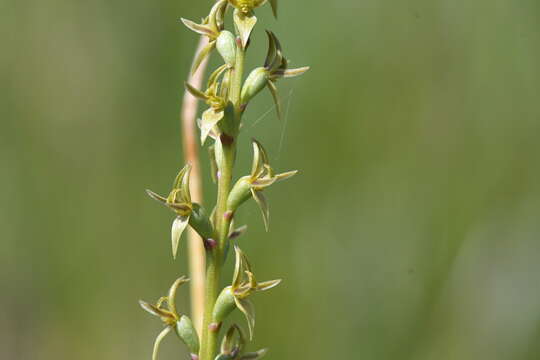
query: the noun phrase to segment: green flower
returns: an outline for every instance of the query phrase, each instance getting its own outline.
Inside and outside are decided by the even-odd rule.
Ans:
[[[193,96],[206,102],[209,108],[203,112],[201,120],[199,122],[199,126],[201,130],[201,143],[204,144],[206,139],[209,135],[217,136],[220,132],[217,126],[220,121],[226,117],[232,120],[234,117],[234,106],[227,100],[229,91],[231,68],[228,64],[224,64],[211,74],[208,81],[208,89],[204,92],[197,89],[188,83],[185,84],[186,88]],[[220,81],[221,76],[222,80]]]
[[[268,2],[268,0],[229,0],[229,3],[244,14],[248,14],[256,8],[262,6]],[[274,16],[277,17],[277,0],[269,0]]]
[[[267,352],[267,349],[262,349],[256,352],[251,352],[245,353],[244,350],[246,342],[245,340],[245,336],[241,328],[238,325],[234,324],[229,328],[222,341],[220,354],[214,360],[254,360],[262,358]]]
[[[297,174],[296,170],[278,174],[275,174],[269,163],[269,160],[265,150],[257,140],[253,139],[252,144],[254,153],[251,174],[240,178],[234,186],[230,193],[228,201],[228,210],[234,212],[240,205],[251,197],[256,201],[261,211],[266,230],[269,228],[269,207],[263,192],[264,189],[279,181],[288,179]]]
[[[150,190],[146,190],[148,195],[152,198],[163,204],[172,210],[177,215],[173,222],[171,230],[172,249],[173,257],[176,258],[180,239],[182,234],[189,223],[199,234],[204,239],[212,238],[213,228],[203,208],[198,204],[192,203],[189,189],[191,166],[188,164],[181,170],[174,181],[172,190],[166,199]]]
[[[189,281],[186,277],[181,277],[175,281],[169,290],[168,295],[159,299],[155,305],[153,305],[141,300],[139,302],[142,308],[154,316],[159,317],[166,327],[160,332],[155,341],[153,351],[152,360],[156,360],[160,345],[165,336],[173,330],[177,335],[186,345],[192,354],[197,354],[199,350],[199,339],[192,322],[187,316],[179,314],[176,309],[175,300],[177,290],[179,286]]]
[[[250,335],[250,339],[252,338],[255,324],[255,313],[253,303],[247,298],[252,294],[259,291],[264,291],[272,288],[278,285],[282,281],[280,279],[262,282],[257,281],[252,271],[251,266],[246,256],[238,246],[235,246],[235,251],[236,257],[234,274],[232,284],[224,289],[219,295],[214,309],[213,318],[215,322],[220,323],[225,319],[228,314],[237,308],[243,313],[247,321]]]
[[[216,46],[218,42],[218,39],[222,33],[224,28],[224,17],[227,5],[227,0],[221,0],[216,2],[212,8],[208,17],[204,19],[201,24],[182,18],[181,19],[185,26],[197,33],[208,37],[209,43],[200,51],[195,60],[192,69],[192,74],[196,71],[202,62]],[[229,33],[224,36],[229,37]]]
[[[302,75],[309,70],[309,67],[304,67],[292,69],[288,69],[288,60],[283,56],[281,45],[275,34],[270,31],[266,31],[269,42],[269,47],[265,62],[263,67],[259,67],[253,70],[247,78],[242,88],[241,99],[242,104],[247,105],[249,101],[263,89],[267,86],[271,93],[277,109],[278,117],[282,117],[281,103],[279,99],[277,88],[275,84],[280,78],[290,78]]]

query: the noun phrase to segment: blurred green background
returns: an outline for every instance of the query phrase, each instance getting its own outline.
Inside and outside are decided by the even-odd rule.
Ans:
[[[393,1],[385,0],[281,1],[279,22],[272,19],[269,7],[257,11],[260,20],[249,56],[249,67],[261,65],[265,54],[264,27],[276,31],[293,66],[312,65],[312,70],[301,78],[278,83],[289,115],[281,123],[273,113],[264,115],[272,103],[266,90],[248,110],[236,175],[247,173],[250,159],[249,137],[258,137],[266,146],[277,170],[301,169],[301,175],[268,191],[272,212],[271,232],[265,234],[257,207],[250,203],[238,216],[251,227],[239,243],[249,255],[260,279],[285,278],[283,285],[257,298],[258,322],[254,347],[270,346],[269,359],[531,360],[540,358],[540,142],[540,2],[533,0],[427,0]],[[0,5],[0,189],[0,359],[150,359],[152,342],[161,325],[138,307],[137,299],[156,300],[186,268],[185,256],[173,263],[170,253],[169,232],[172,214],[147,198],[144,189],[165,193],[182,162],[178,116],[183,88],[197,38],[179,23],[180,16],[196,20],[207,13],[211,1],[149,0],[84,1],[61,0],[1,0]],[[181,344],[170,336],[165,343],[160,359],[180,359],[186,356]],[[207,180],[205,196],[208,204],[216,196]],[[188,312],[188,296],[183,291],[179,307]],[[205,176],[209,175],[207,159],[203,160]]]

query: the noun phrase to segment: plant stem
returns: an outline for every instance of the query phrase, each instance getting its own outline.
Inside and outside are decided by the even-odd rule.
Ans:
[[[230,192],[234,165],[236,153],[236,141],[237,131],[233,134],[222,134],[221,136],[224,158],[224,162],[221,167],[218,179],[218,191],[215,215],[215,227],[217,231],[218,241],[218,246],[208,253],[207,261],[208,265],[206,275],[206,296],[202,336],[200,356],[200,360],[213,360],[216,354],[219,331],[220,324],[212,324],[212,316],[215,303],[218,293],[219,281],[222,265],[224,261],[224,250],[229,233],[229,229],[232,218],[232,214],[226,214],[228,197]],[[242,84],[245,54],[243,50],[238,47],[234,69],[233,80],[231,84],[231,93],[230,100],[235,105],[236,125],[238,126],[240,122],[241,110],[240,97]]]
[[[193,202],[202,203],[202,185],[197,136],[196,121],[197,108],[198,100],[186,90],[184,96],[181,111],[182,137],[183,151],[186,162],[192,165],[190,185],[191,195]],[[202,240],[195,230],[190,228],[188,232],[189,266],[190,274],[191,312],[191,316],[196,329],[199,334],[201,333],[204,310],[205,296],[205,252]],[[201,86],[208,60],[206,58],[200,65],[198,70],[194,74],[190,76],[188,82],[198,88]],[[195,57],[208,43],[207,37],[201,36],[197,49],[195,53]]]

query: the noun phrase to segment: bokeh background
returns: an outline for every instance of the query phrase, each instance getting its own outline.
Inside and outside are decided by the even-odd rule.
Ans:
[[[279,22],[272,19],[269,7],[258,11],[261,26],[257,28],[249,58],[250,68],[262,63],[265,53],[264,27],[275,30],[294,66],[311,65],[313,69],[302,78],[279,82],[288,117],[280,122],[272,112],[270,95],[264,92],[248,110],[236,175],[246,173],[250,159],[249,137],[257,137],[267,146],[277,170],[301,169],[301,175],[268,191],[272,212],[272,230],[265,234],[257,208],[251,203],[238,216],[251,227],[240,243],[254,263],[259,279],[284,278],[282,286],[257,298],[258,324],[254,347],[270,346],[269,359],[531,360],[540,358],[540,103],[540,3],[536,0],[427,0],[393,1],[385,0],[299,1],[281,1]],[[211,0],[118,0],[114,1],[30,0],[1,0],[0,5],[0,189],[0,358],[8,360],[109,359],[150,359],[152,342],[161,324],[138,308],[137,299],[155,300],[186,267],[185,256],[174,262],[170,255],[169,232],[172,214],[147,198],[144,189],[165,193],[182,162],[179,115],[183,83],[198,39],[178,22],[180,16],[196,20],[207,13]],[[160,359],[179,359],[187,357],[180,342],[171,337],[165,343]],[[207,205],[216,196],[207,180],[205,195]],[[188,298],[185,292],[180,295],[180,307],[188,312]],[[204,176],[209,175],[208,162],[203,159]]]

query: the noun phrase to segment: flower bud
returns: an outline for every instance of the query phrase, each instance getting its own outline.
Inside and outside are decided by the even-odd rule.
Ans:
[[[216,301],[213,313],[213,321],[220,323],[236,308],[235,298],[233,294],[231,286],[227,286],[229,287],[224,288],[218,297]]]
[[[268,70],[263,67],[260,67],[255,69],[250,73],[245,82],[242,88],[241,96],[241,100],[242,104],[246,104],[255,96],[267,85],[269,73]]]
[[[216,46],[218,51],[223,58],[226,64],[233,66],[236,60],[236,43],[235,36],[230,32],[224,29],[220,34],[217,39]]]
[[[198,335],[190,318],[184,315],[180,319],[175,325],[174,329],[179,338],[184,342],[189,349],[191,353],[196,354],[199,352],[199,339]]]
[[[251,185],[249,176],[246,176],[239,179],[232,189],[229,195],[227,205],[227,209],[233,212],[243,203],[248,200],[251,196]]]

